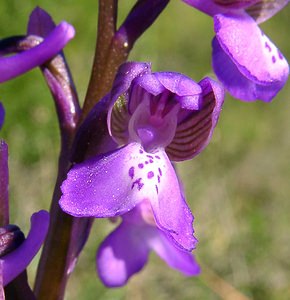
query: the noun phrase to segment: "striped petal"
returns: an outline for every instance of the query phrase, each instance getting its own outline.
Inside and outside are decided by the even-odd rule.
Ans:
[[[121,95],[117,100],[114,105],[111,111],[110,118],[110,126],[112,138],[120,145],[122,145],[128,143],[129,138],[128,131],[128,127],[129,121],[131,116],[128,111],[128,102],[125,95]]]
[[[221,85],[214,81],[208,78],[205,78],[199,83],[202,88],[203,94],[202,103],[202,107],[199,111],[194,111],[178,124],[176,132],[173,141],[166,147],[166,151],[171,161],[181,161],[189,159],[195,156],[203,150],[208,144],[218,120],[219,115],[223,103],[224,91]]]
[[[269,19],[270,18],[282,9],[288,4],[289,4],[289,0],[260,0],[246,9],[246,12],[254,18],[258,24],[263,22]]]

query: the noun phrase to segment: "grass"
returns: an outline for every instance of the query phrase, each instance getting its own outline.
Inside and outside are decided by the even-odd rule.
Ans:
[[[151,255],[149,264],[122,289],[107,289],[102,286],[95,274],[95,253],[98,243],[113,229],[113,225],[104,220],[96,220],[89,241],[69,282],[66,300],[85,299],[126,299],[130,300],[157,299],[237,299],[238,292],[251,299],[285,300],[290,298],[290,270],[289,257],[290,241],[289,237],[290,189],[289,182],[290,176],[289,157],[290,149],[290,87],[289,82],[272,103],[266,104],[261,102],[245,103],[227,97],[221,117],[212,141],[205,151],[192,161],[178,164],[178,168],[184,182],[188,201],[195,216],[195,228],[199,243],[195,253],[205,272],[200,277],[186,278],[168,268],[156,255]],[[43,208],[48,209],[56,174],[57,156],[59,146],[58,129],[53,103],[38,69],[0,86],[0,99],[4,104],[7,112],[5,125],[0,135],[9,143],[11,220],[27,230],[30,213]],[[152,61],[154,70],[171,70],[184,73],[197,80],[211,73],[210,43],[213,33],[211,19],[178,1],[171,3],[153,26],[142,37],[135,47],[130,58],[134,60]],[[35,5],[39,5],[49,11],[56,21],[67,20],[75,26],[77,35],[65,50],[81,99],[83,99],[88,81],[95,41],[95,31],[97,20],[97,1],[87,0],[85,6],[76,1],[63,0],[56,5],[48,0],[36,1],[28,0],[24,2],[12,0],[1,2],[0,37],[24,33],[28,15]],[[290,58],[290,45],[288,39],[289,7],[261,26],[277,45],[286,57]],[[120,1],[121,20],[133,1]],[[37,266],[35,262],[30,268],[31,275]],[[228,287],[235,287],[236,294],[232,294]]]

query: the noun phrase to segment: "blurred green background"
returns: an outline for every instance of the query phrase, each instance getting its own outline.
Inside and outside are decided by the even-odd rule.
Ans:
[[[250,299],[290,300],[290,183],[290,86],[289,82],[272,103],[266,104],[261,102],[245,103],[227,97],[222,114],[211,143],[204,152],[190,162],[180,163],[178,167],[185,184],[187,199],[195,216],[195,228],[199,244],[194,252],[203,267],[204,273],[199,277],[186,278],[169,268],[153,253],[145,269],[131,280],[126,287],[119,289],[105,289],[95,275],[95,252],[99,242],[115,227],[105,220],[96,220],[91,235],[68,285],[66,300],[87,299],[132,299],[136,300],[151,299],[238,299],[240,292]],[[55,179],[59,146],[58,128],[53,102],[39,70],[35,70],[0,86],[0,99],[6,107],[6,123],[0,135],[9,143],[11,222],[19,224],[27,232],[29,224],[29,217],[34,211],[44,208],[48,210]],[[171,70],[184,73],[198,81],[206,75],[213,75],[211,69],[211,41],[213,34],[212,19],[178,1],[172,1],[156,22],[142,37],[133,50],[130,60],[152,61],[154,70]],[[97,1],[87,0],[83,2],[71,0],[53,1],[48,0],[32,1],[2,0],[0,4],[0,37],[24,34],[29,14],[36,4],[47,10],[57,23],[64,19],[75,26],[77,35],[64,50],[73,74],[80,97],[84,98],[89,76],[94,49],[97,19]],[[290,48],[289,38],[290,16],[289,7],[261,26],[289,60]],[[123,0],[119,3],[121,21],[134,1]],[[29,268],[31,282],[36,268],[36,261]],[[229,294],[231,286],[236,290]]]

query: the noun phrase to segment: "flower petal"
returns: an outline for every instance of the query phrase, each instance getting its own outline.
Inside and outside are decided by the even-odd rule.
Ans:
[[[62,209],[69,214],[79,217],[89,216],[96,217],[111,217],[125,213],[132,209],[137,203],[145,199],[150,199],[155,190],[152,189],[148,180],[145,165],[145,160],[149,164],[149,159],[144,151],[138,143],[131,143],[124,147],[107,154],[98,156],[76,165],[69,171],[67,178],[63,183],[61,187],[63,194],[59,203]],[[147,186],[143,186],[147,180]],[[144,168],[140,168],[142,163]]]
[[[5,112],[4,108],[1,102],[0,103],[0,131],[2,127],[4,122]]]
[[[126,222],[122,222],[117,229],[112,232],[101,244],[97,254],[97,269],[101,280],[107,287],[119,287],[125,285],[129,278],[134,274],[140,271],[147,262],[149,251],[146,241],[146,237],[143,236],[139,226],[132,226],[132,224]]]
[[[33,35],[42,36],[40,37],[45,37],[55,28],[55,24],[52,19],[50,15],[44,10],[39,7],[36,7],[32,12],[30,15],[27,29],[27,33]]]
[[[37,46],[16,55],[7,57],[0,57],[0,82],[4,82],[22,74],[37,66],[44,64],[48,60],[55,56],[58,52],[62,50],[69,40],[73,38],[75,32],[73,27],[69,24],[65,22],[61,22],[44,40],[44,41]]]
[[[8,254],[1,258],[3,265],[3,282],[4,286],[14,279],[16,277],[23,271],[24,271],[29,264],[40,248],[46,236],[49,224],[49,214],[45,211],[42,210],[37,213],[33,214],[31,218],[31,228],[29,233],[25,241],[14,251]]]
[[[156,230],[156,234],[153,238],[149,239],[150,248],[156,252],[170,267],[175,269],[179,271],[188,276],[198,275],[200,272],[200,268],[195,259],[194,255],[187,251],[182,250],[172,243],[172,239],[168,238],[168,236],[159,230]]]
[[[201,109],[187,114],[187,117],[178,124],[176,132],[173,141],[166,147],[166,151],[171,161],[181,161],[193,158],[195,156],[201,152],[208,144],[210,140],[219,117],[224,99],[224,89],[220,84],[209,78],[205,78],[199,83],[203,91],[201,103]]]
[[[235,10],[246,8],[253,4],[257,2],[259,0],[183,0],[183,2],[184,2],[211,16],[213,16],[217,14],[224,13]]]
[[[162,162],[157,164],[158,172],[154,171],[151,171],[152,178],[151,179],[156,189],[156,193],[149,198],[157,225],[162,231],[166,231],[179,248],[189,251],[193,250],[197,241],[193,235],[194,232],[193,227],[193,216],[182,195],[177,176],[174,169],[165,152],[160,151],[154,160]]]
[[[176,94],[176,98],[180,104],[182,108],[190,110],[196,110],[200,108],[200,98],[202,91],[200,86],[190,78],[182,74],[173,72],[157,72],[159,73],[154,73],[157,78],[166,89],[175,94]]]
[[[252,17],[253,17],[258,24],[263,22],[267,20],[277,13],[282,9],[288,4],[289,4],[289,0],[258,0],[258,1],[246,9],[246,12]]]
[[[252,101],[258,99],[265,101],[270,101],[279,91],[283,86],[288,78],[289,68],[288,63],[281,53],[275,46],[261,31],[252,18],[246,15],[218,15],[214,17],[215,23],[216,38],[213,42],[213,67],[218,77],[233,96],[248,101]]]
[[[150,63],[128,62],[123,64],[122,64],[119,68],[116,76],[114,80],[114,82],[111,93],[111,99],[115,102],[119,96],[125,93],[129,88],[131,84],[134,79],[142,74],[143,75],[149,72],[151,72],[151,65]]]

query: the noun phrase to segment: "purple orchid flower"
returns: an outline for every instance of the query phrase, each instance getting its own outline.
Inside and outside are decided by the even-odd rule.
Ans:
[[[37,253],[41,246],[45,238],[48,229],[49,221],[49,213],[43,210],[33,214],[31,218],[31,228],[27,237],[21,245],[17,248],[11,252],[0,257],[0,261],[2,266],[2,276],[3,286],[5,286],[15,278],[26,269],[26,268]]]
[[[165,232],[161,231],[156,225],[149,201],[143,201],[132,210],[122,216],[122,222],[101,244],[97,254],[97,268],[100,278],[105,285],[109,287],[119,287],[125,285],[130,277],[141,270],[147,262],[150,251],[152,250],[158,254],[171,268],[178,270],[187,276],[199,275],[200,269],[193,255],[186,251],[180,249]]]
[[[0,83],[9,80],[26,72],[38,66],[42,65],[49,60],[59,53],[64,47],[74,36],[75,32],[73,26],[64,21],[59,24],[59,25],[52,29],[50,33],[46,35],[44,39],[37,37],[34,42],[39,43],[34,47],[29,47],[29,49],[11,56],[7,57],[0,57]],[[28,31],[31,32],[31,28],[35,28],[33,22],[31,22]],[[51,28],[47,28],[43,27],[44,32],[49,30]]]
[[[183,0],[184,2],[208,14],[214,18],[214,28],[216,35],[212,42],[213,52],[213,68],[217,76],[231,95],[242,100],[249,101],[253,101],[259,99],[267,102],[271,101],[284,85],[288,79],[289,69],[287,61],[279,50],[261,30],[257,24],[263,22],[272,16],[288,4],[290,0],[278,0],[274,1],[260,0]]]
[[[150,201],[157,226],[161,230],[166,232],[175,243],[182,249],[190,251],[195,247],[196,240],[193,236],[193,217],[182,195],[177,177],[170,160],[175,161],[180,161],[192,158],[200,152],[208,143],[218,119],[224,96],[223,88],[216,82],[208,78],[203,79],[200,83],[196,83],[184,75],[170,72],[152,73],[148,63],[127,63],[121,66],[114,82],[110,96],[112,104],[108,117],[109,130],[115,141],[124,146],[114,151],[98,156],[76,165],[69,172],[67,178],[63,183],[61,188],[63,194],[59,202],[62,209],[66,212],[77,217],[111,217],[121,215],[131,210],[139,203],[145,200]]]

